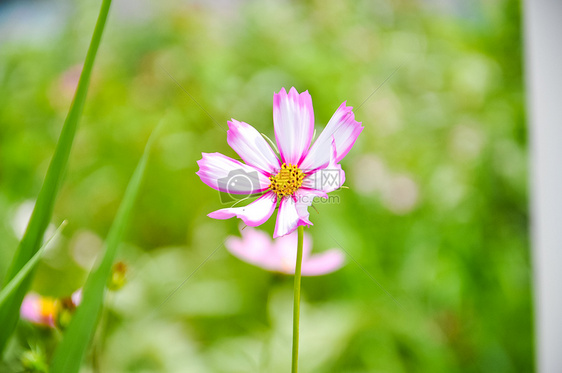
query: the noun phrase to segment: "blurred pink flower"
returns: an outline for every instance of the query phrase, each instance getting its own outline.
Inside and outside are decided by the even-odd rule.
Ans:
[[[345,180],[345,175],[339,164],[352,147],[363,128],[360,122],[356,121],[351,107],[346,106],[346,102],[342,103],[311,147],[314,130],[314,116],[311,97],[308,91],[299,94],[293,86],[288,94],[284,88],[273,96],[273,117],[275,137],[280,155],[281,161],[269,144],[256,129],[249,124],[232,119],[228,123],[227,142],[238,154],[245,164],[218,153],[203,153],[203,158],[197,162],[200,168],[197,174],[205,184],[217,190],[233,195],[241,195],[237,199],[243,199],[251,195],[261,194],[260,198],[246,206],[220,209],[209,214],[210,218],[223,219],[238,217],[250,226],[258,226],[270,219],[279,201],[279,208],[273,238],[279,237],[289,234],[302,225],[312,225],[309,219],[308,207],[312,204],[314,197],[327,198],[327,194],[341,187]]]
[[[56,327],[59,320],[58,319],[62,311],[68,310],[72,311],[80,304],[82,297],[82,289],[78,289],[69,298],[59,299],[41,296],[35,293],[29,293],[24,298],[20,310],[20,315],[22,319],[29,321],[35,324],[51,327]]]
[[[34,293],[29,293],[24,297],[20,311],[21,318],[36,324],[55,328],[55,323],[57,310],[56,299],[48,297],[43,297]]]
[[[71,300],[74,305],[77,306],[81,303],[82,297],[82,288],[80,288],[74,292],[71,296]]]
[[[235,256],[244,261],[270,271],[288,274],[294,274],[296,262],[296,251],[298,235],[294,232],[288,235],[272,240],[267,233],[249,227],[247,227],[241,231],[242,238],[230,236],[225,243],[226,248]],[[305,233],[303,239],[302,276],[314,276],[326,274],[336,271],[343,266],[344,259],[344,255],[339,249],[331,249],[322,253],[311,255],[312,243],[310,236]]]
[[[53,108],[60,110],[67,109],[74,96],[78,83],[83,67],[82,63],[72,66],[60,74],[52,83],[48,93],[49,100]],[[92,79],[91,85],[95,85],[95,79]]]

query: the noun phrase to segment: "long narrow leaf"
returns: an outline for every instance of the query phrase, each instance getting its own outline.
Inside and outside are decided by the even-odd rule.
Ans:
[[[34,270],[40,259],[43,252],[48,245],[52,242],[54,238],[58,236],[62,230],[66,225],[66,221],[63,222],[56,231],[50,239],[43,244],[43,245],[35,254],[22,268],[6,286],[0,292],[0,307],[2,307],[4,303],[13,293],[24,280],[26,280],[30,273]]]
[[[79,120],[82,113],[94,62],[101,39],[110,6],[111,0],[103,0],[101,8],[74,98],[62,129],[61,134],[42,187],[38,197],[26,231],[16,251],[5,280],[4,284],[8,284],[37,252],[40,247],[46,229],[50,221],[54,205],[67,165],[69,156]],[[0,308],[0,324],[2,328],[0,335],[0,357],[19,320],[19,308],[33,276],[31,272],[11,293]]]
[[[82,300],[65,333],[63,339],[54,352],[50,373],[67,373],[78,372],[86,350],[95,330],[103,303],[105,287],[109,278],[118,247],[127,226],[146,166],[151,146],[158,131],[159,126],[151,135],[144,152],[130,181],[116,216],[107,237],[104,250],[104,255],[99,265],[89,276],[84,287]]]

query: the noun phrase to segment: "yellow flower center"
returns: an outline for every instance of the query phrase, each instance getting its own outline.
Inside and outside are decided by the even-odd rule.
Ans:
[[[44,320],[50,320],[48,319],[54,318],[57,310],[57,306],[55,300],[50,298],[41,298],[39,301],[39,314],[41,319]]]
[[[280,198],[287,196],[293,195],[296,190],[302,186],[303,181],[305,174],[296,166],[289,163],[288,165],[283,163],[277,175],[269,177],[271,182],[269,188],[272,191]]]

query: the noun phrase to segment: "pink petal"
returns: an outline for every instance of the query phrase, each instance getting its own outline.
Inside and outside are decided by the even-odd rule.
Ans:
[[[259,169],[268,174],[274,174],[280,169],[280,162],[270,146],[256,129],[249,124],[232,119],[233,120],[228,122],[229,128],[227,132],[227,142],[246,163]]]
[[[345,183],[345,174],[341,167],[337,162],[336,145],[336,141],[333,137],[329,161],[325,168],[318,169],[307,176],[303,181],[303,187],[322,191],[328,193],[338,189]]]
[[[309,225],[309,223],[301,219],[297,211],[295,198],[291,197],[284,197],[281,201],[279,205],[279,209],[276,222],[273,238],[277,238],[288,234],[292,232],[300,225]]]
[[[294,230],[292,233],[278,238],[273,241],[275,256],[281,258],[278,270],[280,272],[288,274],[294,274],[295,272],[297,251],[298,239],[298,233]],[[312,249],[312,241],[309,235],[305,233],[303,237],[303,263],[308,257]]]
[[[296,200],[296,206],[297,212],[302,223],[301,225],[312,225],[309,219],[309,215],[308,208],[313,202],[315,197],[324,198],[328,198],[327,194],[319,190],[301,188],[295,192],[294,196]]]
[[[203,158],[197,162],[200,168],[197,174],[205,184],[219,191],[233,194],[250,195],[264,191],[270,186],[270,180],[259,170],[249,165],[247,165],[219,153],[202,153]]]
[[[81,302],[83,293],[82,288],[80,288],[76,290],[71,296],[72,303],[77,307]]]
[[[55,328],[55,318],[54,309],[52,310],[50,308],[46,310],[48,311],[53,311],[53,313],[47,313],[43,310],[43,306],[44,302],[50,305],[52,305],[53,300],[49,298],[45,298],[38,295],[34,293],[28,293],[24,298],[20,310],[20,314],[21,318],[29,321],[36,324]]]
[[[352,147],[363,128],[360,122],[356,121],[351,107],[347,107],[345,101],[339,107],[310,149],[306,157],[301,164],[301,170],[313,170],[325,167],[330,161],[332,137],[334,137],[336,142],[336,155],[335,164],[342,160]]]
[[[278,93],[274,94],[273,107],[273,115],[275,134],[276,139],[283,162],[298,165],[305,155],[310,145],[314,131],[314,117],[311,97],[307,90],[299,95],[296,89],[293,86],[287,94],[284,88]]]
[[[337,249],[331,249],[319,254],[315,254],[310,257],[305,261],[303,260],[302,268],[301,272],[303,276],[314,276],[321,275],[333,272],[337,270],[343,266],[344,260],[344,253]]]
[[[248,205],[247,206],[221,209],[208,214],[209,217],[217,219],[227,219],[235,216],[243,220],[244,223],[250,226],[257,226],[262,224],[269,219],[275,209],[277,198],[275,194],[271,192],[268,192],[255,201]]]
[[[250,227],[245,227],[241,232],[243,238],[233,237],[229,237],[225,243],[225,247],[235,256],[242,260],[270,271],[278,270],[278,269],[281,258],[274,253],[272,241],[269,235],[262,231],[260,231]]]
[[[295,274],[297,245],[298,241],[298,234],[294,231],[290,234],[281,237],[272,241],[270,237],[265,233],[250,227],[246,227],[241,230],[241,238],[235,237],[229,237],[225,243],[226,248],[235,256],[242,260],[266,270],[289,274]],[[340,250],[333,249],[317,255],[310,255],[312,248],[312,239],[306,232],[303,237],[303,255],[302,268],[301,272],[303,276],[315,276],[332,272],[341,267],[343,263],[344,257]]]
[[[25,296],[22,302],[20,310],[20,314],[21,318],[30,321],[37,323],[40,322],[40,298],[37,294],[31,293]]]

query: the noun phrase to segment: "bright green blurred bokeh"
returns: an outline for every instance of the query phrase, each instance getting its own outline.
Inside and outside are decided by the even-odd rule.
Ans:
[[[86,372],[95,359],[104,372],[287,372],[290,366],[292,277],[271,274],[235,259],[222,246],[211,256],[229,234],[238,234],[239,220],[211,220],[205,214],[222,207],[218,194],[195,176],[201,152],[219,152],[236,157],[226,142],[227,119],[246,121],[273,139],[272,95],[283,86],[312,94],[318,132],[344,100],[355,108],[355,116],[366,128],[343,163],[348,188],[336,192],[340,204],[317,204],[318,214],[311,208],[313,251],[342,247],[348,252],[347,265],[335,274],[303,280],[301,370],[305,372],[525,372],[534,370],[527,206],[527,145],[523,99],[519,2],[508,0],[452,3],[378,0],[353,2],[337,1],[114,2],[98,56],[86,105],[71,157],[68,172],[56,205],[53,224],[69,220],[63,236],[46,254],[33,286],[41,295],[66,296],[81,286],[109,228],[125,188],[151,130],[162,120],[165,128],[153,154],[129,233],[119,255],[130,269],[128,283],[121,291],[109,294],[103,332],[95,338],[96,353],[86,359]],[[98,1],[52,2],[57,26],[44,35],[26,38],[15,32],[0,41],[0,273],[3,278],[17,244],[17,235],[39,190],[71,99],[97,14]],[[7,356],[6,369],[20,369],[23,352],[36,344],[50,350],[60,335],[22,323]],[[204,265],[165,302],[166,298],[207,259]],[[273,233],[273,219],[262,228]]]

